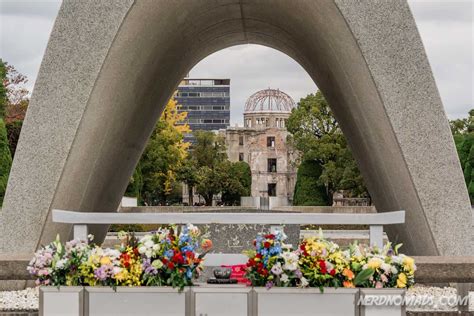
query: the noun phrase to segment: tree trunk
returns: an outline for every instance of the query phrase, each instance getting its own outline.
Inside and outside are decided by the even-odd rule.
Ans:
[[[188,186],[188,200],[189,206],[193,206],[193,187],[189,185]]]

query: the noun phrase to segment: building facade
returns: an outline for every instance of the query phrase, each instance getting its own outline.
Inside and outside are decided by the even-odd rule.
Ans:
[[[176,97],[177,102],[181,106],[179,110],[188,112],[188,123],[192,131],[202,130],[206,130],[210,131],[215,130],[224,129],[229,126],[230,114],[230,79],[196,79],[184,78],[178,87]],[[195,139],[191,133],[185,136],[185,141],[193,143]]]
[[[255,93],[247,100],[244,113],[244,127],[230,127],[220,132],[225,134],[227,153],[230,161],[245,161],[250,165],[252,176],[251,197],[277,197],[288,201],[292,201],[296,178],[296,170],[297,152],[287,142],[288,132],[286,128],[287,121],[296,103],[284,92],[273,89],[267,89]]]

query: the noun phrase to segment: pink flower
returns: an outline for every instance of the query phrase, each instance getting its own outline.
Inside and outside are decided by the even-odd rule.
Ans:
[[[376,288],[378,289],[383,288],[383,283],[381,282],[376,282],[375,288]]]

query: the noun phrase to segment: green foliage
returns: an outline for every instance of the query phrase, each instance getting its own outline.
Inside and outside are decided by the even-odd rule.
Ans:
[[[311,94],[306,97],[301,99],[297,108],[293,110],[288,122],[287,129],[293,135],[289,137],[289,142],[303,154],[302,161],[317,161],[322,168],[322,172],[318,180],[318,184],[326,186],[330,198],[335,191],[343,190],[350,196],[359,197],[368,195],[363,179],[359,171],[356,163],[348,146],[345,138],[322,93],[319,91],[315,94]]]
[[[468,118],[454,120],[450,122],[451,129],[458,154],[462,170],[463,170],[465,181],[471,202],[471,204],[474,204],[474,109],[469,111]]]
[[[223,184],[221,201],[225,204],[228,205],[240,205],[240,196],[249,196],[251,189],[251,171],[250,166],[245,162],[241,161],[232,163],[228,162],[226,169],[228,169],[228,174],[225,178]]]
[[[375,270],[371,268],[366,268],[368,269],[363,270],[359,273],[357,275],[354,280],[354,284],[357,286],[363,286],[370,278],[375,272]]]
[[[10,150],[12,157],[13,158],[15,154],[23,122],[22,120],[15,120],[6,124],[7,134],[9,145]]]
[[[469,114],[467,118],[458,119],[450,121],[450,127],[453,135],[466,134],[474,132],[474,109],[472,109],[467,113]]]
[[[197,166],[201,167],[205,166],[211,168],[212,168],[218,163],[226,160],[227,156],[225,152],[225,142],[223,137],[212,132],[208,131],[195,131],[194,134],[196,140],[196,144],[192,148],[192,156]]]
[[[233,163],[228,160],[225,151],[224,137],[209,131],[197,131],[194,133],[196,142],[192,147],[189,159],[182,165],[181,170],[178,174],[178,180],[185,182],[188,186],[190,199],[189,204],[192,205],[192,188],[194,187],[197,193],[203,197],[207,205],[212,205],[213,197],[219,194],[223,195],[221,199],[224,204],[231,205],[239,204],[241,196],[250,194],[251,179],[250,168],[245,162],[239,162]]]
[[[225,152],[225,146],[223,137],[212,132],[208,131],[197,131],[194,133],[196,142],[192,147],[192,153],[191,151],[192,160],[196,167],[195,179],[197,180],[195,186],[197,193],[203,197],[208,206],[212,205],[213,197],[223,191],[222,190],[224,181],[228,177],[229,167],[227,156]]]
[[[318,180],[322,173],[322,168],[319,162],[312,160],[304,160],[301,164],[298,169],[293,201],[293,205],[298,206],[324,206],[329,205],[329,198],[327,194],[325,186],[320,184]]]
[[[0,118],[0,207],[3,203],[4,195],[5,195],[8,178],[12,162],[12,160],[9,148],[6,129],[3,119]]]
[[[174,100],[170,100],[166,106],[162,115],[156,125],[143,154],[132,176],[129,184],[126,190],[126,195],[138,197],[140,204],[144,203],[147,205],[163,205],[175,203],[179,184],[177,181],[177,174],[187,155],[188,144],[183,141],[185,133],[189,132],[189,126],[183,123],[187,116],[186,112],[178,113],[178,106]]]

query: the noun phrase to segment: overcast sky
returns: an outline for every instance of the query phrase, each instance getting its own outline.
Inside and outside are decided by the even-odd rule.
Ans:
[[[424,43],[447,114],[451,118],[463,117],[474,105],[474,25],[473,21],[474,9],[474,0],[455,1],[451,0],[411,0],[409,2]],[[190,73],[192,77],[215,77],[231,79],[231,124],[241,123],[243,107],[247,98],[254,92],[268,87],[277,88],[287,93],[297,101],[309,93],[314,92],[317,88],[306,72],[294,61],[282,53],[266,47],[255,45],[240,45],[220,51],[207,57],[192,69]],[[61,0],[0,0],[0,57],[14,66],[29,78],[28,87],[32,89]]]

